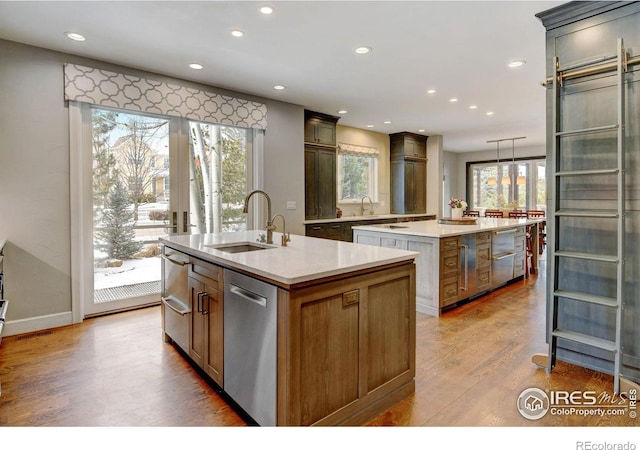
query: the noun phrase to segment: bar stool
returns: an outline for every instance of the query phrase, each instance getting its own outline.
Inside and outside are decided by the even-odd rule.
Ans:
[[[474,217],[479,217],[479,211],[473,210],[466,210],[464,211],[463,212],[463,216]]]
[[[489,209],[485,211],[485,217],[502,218],[504,217],[503,212],[500,210],[489,210]]]
[[[509,211],[509,218],[528,218],[528,216],[527,212],[519,210],[512,210],[514,211]]]

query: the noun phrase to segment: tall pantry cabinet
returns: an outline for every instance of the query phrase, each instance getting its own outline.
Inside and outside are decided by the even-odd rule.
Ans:
[[[547,259],[547,335],[549,353],[544,360],[548,370],[552,370],[558,359],[613,375],[615,392],[620,392],[640,381],[640,222],[640,2],[581,1],[568,3],[536,15],[546,28],[547,168],[547,197],[548,252]]]
[[[337,202],[336,195],[336,170],[337,152],[336,127],[339,117],[311,111],[305,110],[305,130],[304,134],[305,160],[305,220],[332,218],[336,218],[336,206]]]

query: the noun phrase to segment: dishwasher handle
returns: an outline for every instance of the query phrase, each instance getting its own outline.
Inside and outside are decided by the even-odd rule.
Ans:
[[[508,252],[497,256],[493,256],[492,259],[493,261],[497,261],[511,257],[515,255],[515,252]]]
[[[180,266],[184,266],[188,264],[189,263],[185,261],[181,261],[173,259],[166,255],[161,255],[161,258],[167,261]]]
[[[498,231],[494,231],[494,235],[496,236],[504,234],[515,233],[516,231],[516,229],[514,227],[513,229],[503,230]]]
[[[262,307],[267,307],[267,298],[254,293],[250,291],[235,285],[231,283],[229,285],[229,289],[231,293],[236,295],[243,299],[253,302]]]
[[[184,316],[191,313],[191,309],[184,303],[174,296],[170,295],[170,296],[161,298],[163,304],[182,316]]]

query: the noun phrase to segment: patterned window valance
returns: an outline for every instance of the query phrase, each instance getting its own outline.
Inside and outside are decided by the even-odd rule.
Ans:
[[[343,155],[358,156],[374,157],[378,157],[379,153],[378,148],[357,145],[342,143],[338,143],[338,153]]]
[[[240,127],[266,129],[267,125],[267,107],[261,103],[213,93],[169,83],[67,63],[64,67],[65,85],[65,99],[97,105],[170,116],[184,117],[188,119],[236,126]]]

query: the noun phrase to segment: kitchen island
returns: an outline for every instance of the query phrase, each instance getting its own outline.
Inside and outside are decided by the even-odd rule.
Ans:
[[[175,341],[188,357],[258,424],[285,426],[312,425],[357,425],[383,411],[414,391],[415,361],[415,252],[384,248],[294,235],[285,246],[280,245],[282,235],[274,232],[274,244],[261,243],[263,231],[163,237],[163,324],[166,340]],[[249,326],[251,319],[234,306],[238,296],[262,303],[264,311],[273,306],[273,323],[269,326],[261,321]],[[189,279],[186,293],[164,267],[179,267]],[[257,330],[262,334],[254,346],[242,341]],[[190,328],[185,339],[175,325],[179,320]],[[234,394],[236,380],[249,377],[249,381]],[[255,391],[252,398],[244,399],[245,391]],[[255,289],[241,280],[260,284]],[[252,358],[253,347],[260,347]],[[255,361],[256,369],[247,370]],[[248,326],[246,333],[237,331]]]
[[[523,219],[475,218],[463,225],[441,223],[437,220],[392,224],[358,226],[353,228],[353,242],[377,246],[416,251],[421,254],[416,260],[416,307],[419,312],[438,316],[446,309],[464,300],[474,298],[529,273],[537,273],[538,239],[538,225],[543,219]]]

